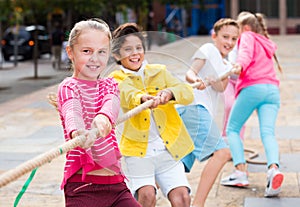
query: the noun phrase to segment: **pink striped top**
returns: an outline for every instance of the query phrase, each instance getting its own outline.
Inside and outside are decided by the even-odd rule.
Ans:
[[[64,131],[64,135],[66,142],[72,138],[70,136],[73,131],[81,129],[90,130],[93,119],[97,114],[102,114],[108,117],[112,124],[115,124],[118,116],[120,106],[119,91],[117,83],[111,78],[100,79],[96,81],[88,81],[69,77],[64,80],[59,86],[58,91],[58,108]],[[104,168],[112,170],[118,174],[121,174],[120,163],[121,155],[118,146],[115,134],[115,129],[113,128],[110,134],[104,138],[97,138],[93,146],[86,150],[78,146],[66,154],[66,160],[64,172],[64,178],[61,187],[62,189],[69,178],[82,168],[82,176],[83,182],[87,172]]]

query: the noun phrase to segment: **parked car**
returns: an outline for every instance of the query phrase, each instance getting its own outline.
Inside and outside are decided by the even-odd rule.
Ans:
[[[35,43],[34,36],[34,32],[37,31],[38,33],[38,43],[39,55],[44,54],[51,53],[50,37],[48,33],[47,32],[45,27],[40,25],[36,26],[34,25],[30,25],[32,26],[19,26],[17,30],[16,27],[10,27],[4,32],[2,42],[1,40],[2,48],[2,53],[5,60],[10,60],[10,56],[14,56],[14,45],[17,44],[18,48],[18,56],[22,56],[24,60],[25,59],[31,59],[33,56],[34,47]],[[17,34],[17,38],[15,42],[15,35],[13,34]]]

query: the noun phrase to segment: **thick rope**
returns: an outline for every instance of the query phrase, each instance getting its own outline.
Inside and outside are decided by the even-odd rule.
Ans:
[[[124,114],[118,118],[115,125],[117,125],[134,116],[135,115],[148,108],[152,105],[153,101],[154,100],[149,100],[143,103]],[[54,93],[52,92],[48,94],[48,99],[49,103],[55,107],[57,110],[57,95]]]
[[[224,80],[229,77],[229,76],[234,74],[233,69],[228,70],[224,71],[224,73],[222,73],[218,78],[217,77],[215,81],[220,81]],[[198,87],[201,83],[202,82],[196,82],[192,84],[189,84],[194,88]],[[204,81],[205,86],[209,86],[210,84],[210,83],[204,80],[203,83]]]
[[[55,158],[63,154],[80,145],[85,141],[85,137],[83,136],[79,136],[69,141],[38,156],[34,158],[23,163],[15,168],[8,171],[0,175],[0,188],[17,179],[23,175],[51,161]]]
[[[0,188],[17,179],[23,175],[33,170],[38,167],[50,162],[52,160],[76,147],[81,145],[85,140],[85,136],[78,136],[53,149],[38,156],[32,159],[27,161],[13,169],[10,170],[0,175]],[[154,100],[148,100],[142,104],[126,113],[117,120],[116,125],[121,123],[151,106]],[[56,98],[58,96],[54,93],[49,93],[48,98],[49,102],[57,109],[57,102]],[[232,70],[228,70],[217,79],[222,80],[226,78],[233,73]],[[247,162],[252,161],[250,160],[259,155],[256,152],[248,149],[247,151],[253,152],[253,155],[247,159]],[[191,85],[193,88],[199,86],[199,82]],[[253,162],[251,163],[260,164],[265,164],[265,162]],[[206,83],[207,87],[210,84]],[[92,129],[95,130],[97,129]]]
[[[246,158],[246,162],[250,164],[255,164],[264,165],[268,163],[264,160],[253,160],[253,159],[258,157],[259,156],[258,152],[254,151],[256,150],[246,148],[245,147],[244,152],[252,153]]]
[[[153,103],[153,100],[149,100],[147,101],[131,110],[119,117],[116,123],[116,125],[117,125],[134,116],[144,110],[149,108]]]

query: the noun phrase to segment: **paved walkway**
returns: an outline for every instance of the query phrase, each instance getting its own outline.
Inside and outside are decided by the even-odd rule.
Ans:
[[[50,61],[46,59],[40,62],[39,69],[40,75],[48,78],[36,80],[31,79],[33,68],[28,62],[22,63],[16,68],[10,68],[0,69],[0,122],[0,174],[28,160],[63,143],[62,131],[57,111],[47,102],[46,96],[49,92],[56,91],[57,84],[69,73],[65,71],[52,71]],[[219,182],[221,178],[232,172],[232,162],[228,162],[222,171],[209,195],[206,207],[241,207],[298,206],[300,201],[299,184],[300,165],[297,164],[300,157],[300,95],[299,80],[300,56],[298,52],[300,43],[300,36],[275,36],[271,38],[279,45],[277,55],[285,73],[280,75],[281,83],[280,89],[282,102],[276,125],[276,134],[280,147],[282,170],[285,174],[285,178],[281,193],[279,198],[265,199],[263,195],[266,183],[266,166],[249,164],[249,174],[250,186],[242,189],[221,186]],[[39,168],[33,180],[18,206],[34,207],[38,206],[51,207],[64,206],[63,193],[58,189],[62,178],[64,155]],[[186,39],[160,47],[153,47],[153,51],[148,51],[149,62],[165,63],[172,72],[182,79],[189,63],[189,59],[197,48],[205,42],[210,41],[209,37],[191,37]],[[259,136],[257,117],[254,113],[247,123],[245,138],[245,147],[256,150],[259,154],[258,160],[264,160],[264,151]],[[0,188],[0,207],[12,206],[15,198],[30,174],[26,174],[15,181],[10,183],[4,187]],[[187,175],[192,186],[192,196],[194,195],[201,171],[204,163],[196,163],[192,170],[192,173]],[[157,206],[164,207],[170,206],[159,192]],[[22,96],[22,93],[26,93],[30,90],[35,91]],[[222,111],[220,111],[219,120],[221,124]],[[15,77],[11,75],[10,71],[15,71]],[[1,100],[9,97],[9,101]]]

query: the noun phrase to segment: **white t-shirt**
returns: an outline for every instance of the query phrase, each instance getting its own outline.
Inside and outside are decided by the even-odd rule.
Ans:
[[[199,72],[198,76],[204,79],[209,76],[216,77],[220,76],[223,73],[230,68],[230,64],[226,60],[222,58],[220,51],[216,48],[214,44],[210,43],[206,43],[199,48],[192,57],[192,61],[195,59],[204,59],[206,60],[204,65]],[[197,105],[199,104],[204,106],[208,110],[212,117],[215,117],[218,105],[220,93],[215,90],[209,85],[206,89],[202,90],[194,89],[194,101],[189,105]]]

